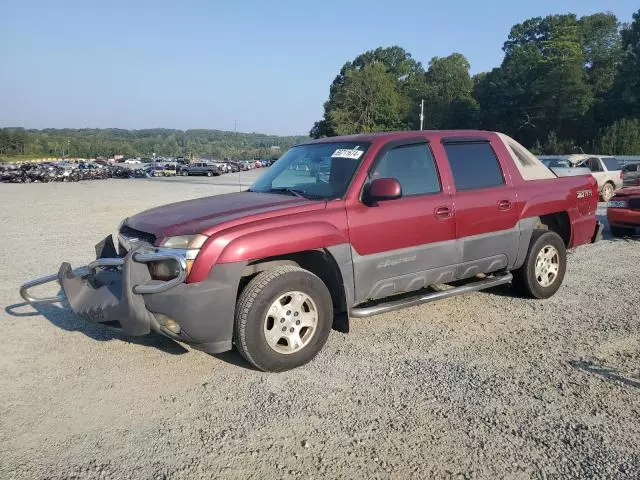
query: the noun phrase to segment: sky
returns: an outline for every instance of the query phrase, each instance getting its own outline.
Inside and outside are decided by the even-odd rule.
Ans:
[[[315,121],[321,118],[331,83],[343,64],[366,50],[399,44],[427,67],[430,58],[460,52],[469,59],[473,73],[489,70],[502,62],[502,46],[512,26],[534,16],[572,12],[580,16],[608,10],[627,23],[640,5],[633,0],[483,0],[434,1],[424,0],[327,0],[312,2],[301,0],[108,0],[0,0],[0,127],[17,126],[28,128],[205,128],[286,135],[307,133]]]

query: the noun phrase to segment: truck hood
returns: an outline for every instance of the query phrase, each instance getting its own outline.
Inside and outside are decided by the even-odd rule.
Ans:
[[[283,215],[296,211],[308,209],[313,210],[326,207],[326,202],[322,200],[311,200],[280,194],[275,194],[251,192],[239,192],[201,198],[165,205],[147,210],[126,219],[125,224],[129,227],[139,231],[153,234],[157,238],[171,236],[202,233],[206,234],[208,230],[220,224],[242,218],[265,215],[269,217]]]

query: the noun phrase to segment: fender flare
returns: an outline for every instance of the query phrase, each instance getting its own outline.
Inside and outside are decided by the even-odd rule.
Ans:
[[[247,232],[242,228],[228,230],[215,235],[204,244],[189,275],[188,282],[195,282],[200,281],[207,277],[213,265],[240,262],[247,262],[269,257],[280,256],[308,250],[324,249],[341,244],[349,243],[348,237],[330,223],[324,222],[311,222],[299,224],[291,224]]]

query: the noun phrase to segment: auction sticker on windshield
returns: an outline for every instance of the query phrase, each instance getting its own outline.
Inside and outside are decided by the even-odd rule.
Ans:
[[[360,158],[364,152],[360,150],[355,149],[338,149],[330,156],[333,158],[343,158],[356,159],[356,160]]]

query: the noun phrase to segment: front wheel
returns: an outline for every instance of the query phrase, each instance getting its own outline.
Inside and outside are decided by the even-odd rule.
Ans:
[[[608,182],[604,185],[601,193],[602,201],[607,202],[612,198],[615,192],[615,188],[614,185]]]
[[[209,177],[212,177],[213,175],[214,174],[210,171],[207,171],[206,175]]]
[[[521,268],[513,272],[514,277],[513,284],[522,293],[533,298],[544,299],[548,298],[555,294],[561,286],[566,270],[566,250],[564,242],[557,233],[545,230],[534,230],[525,261]]]
[[[244,358],[260,370],[276,372],[289,370],[305,364],[314,358],[326,342],[333,322],[333,306],[331,296],[324,282],[314,274],[301,268],[292,266],[280,266],[260,273],[249,282],[240,295],[236,307],[234,334],[235,345]]]

